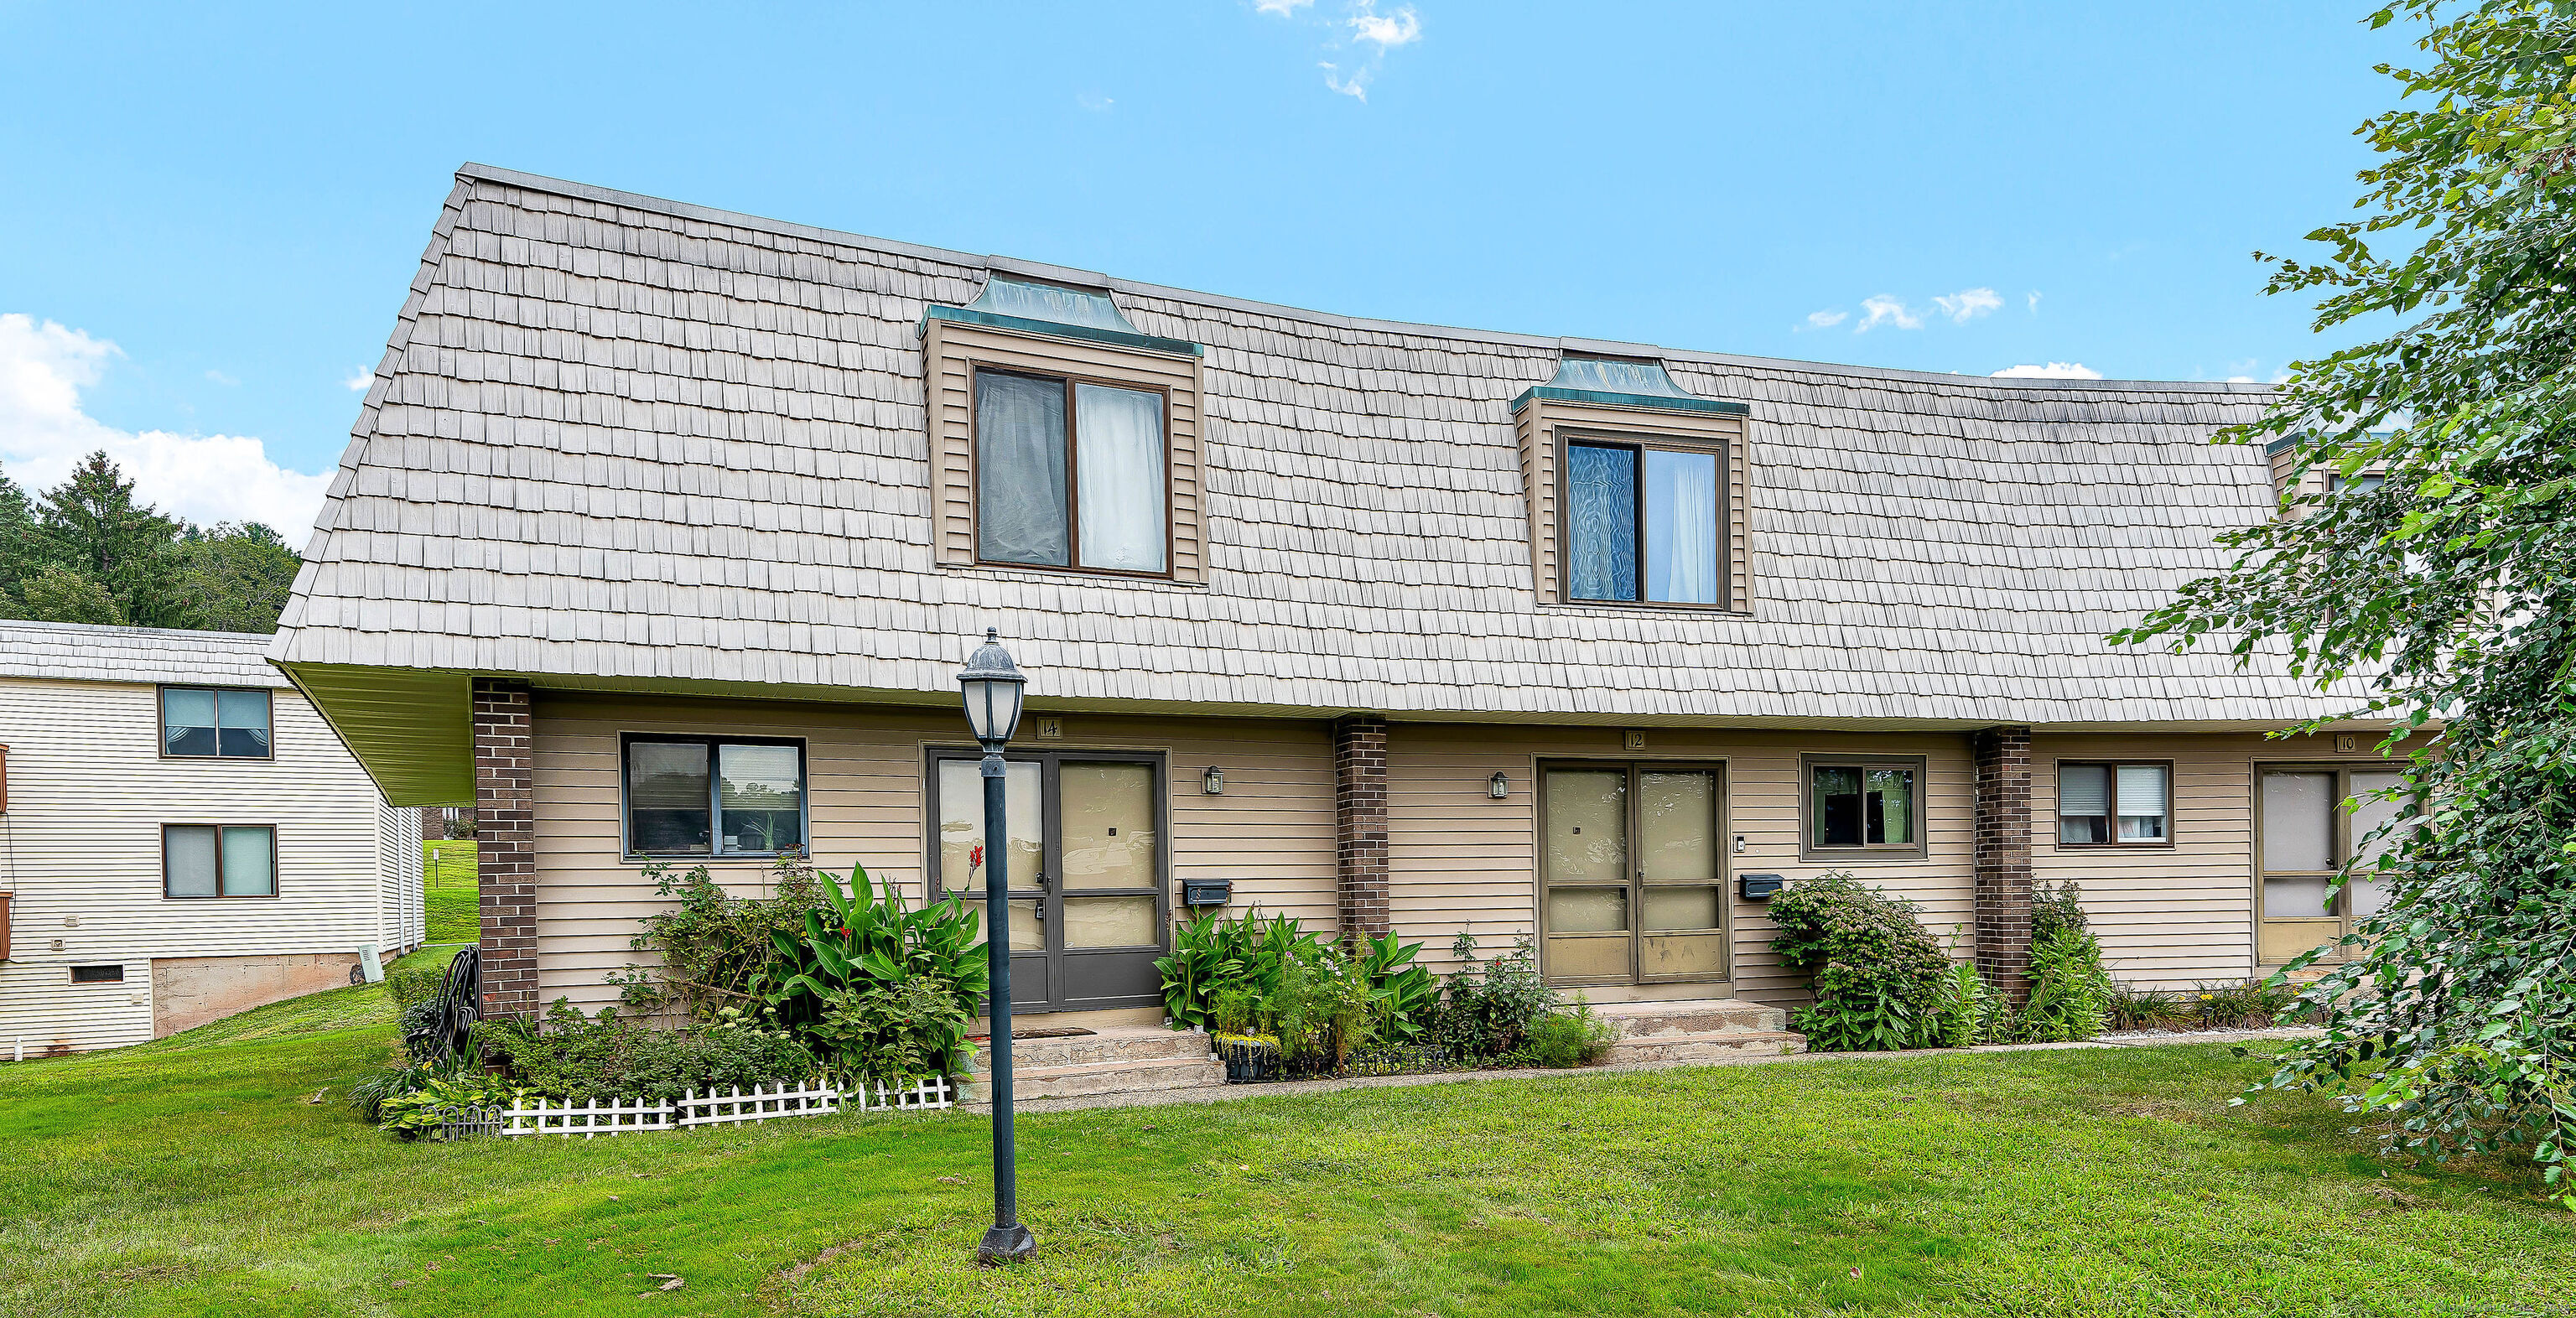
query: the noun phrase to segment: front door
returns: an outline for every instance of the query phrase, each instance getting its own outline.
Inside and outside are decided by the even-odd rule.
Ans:
[[[1541,771],[1541,881],[1544,973],[1551,982],[1570,984],[1631,984],[1723,981],[1728,974],[1722,771],[1719,766],[1652,763],[1545,765]]]
[[[1047,1011],[1149,1006],[1162,1001],[1154,961],[1164,953],[1167,931],[1163,765],[1156,753],[1011,752],[1006,775],[1008,838],[1005,879],[1010,894],[1013,1009]],[[960,750],[932,754],[932,868],[940,896],[958,895],[981,907],[989,868],[984,836],[980,752]]]
[[[2352,860],[2370,863],[2393,842],[2385,836],[2362,850],[2358,844],[2400,807],[2395,802],[2369,798],[2369,794],[2395,787],[2403,778],[2395,769],[2336,766],[2264,766],[2258,774],[2258,897],[2260,902],[2258,952],[2262,965],[2277,965],[2320,945],[2337,942],[2384,903],[2387,893],[2382,880],[2357,872],[2339,892],[2327,895],[2338,873]]]

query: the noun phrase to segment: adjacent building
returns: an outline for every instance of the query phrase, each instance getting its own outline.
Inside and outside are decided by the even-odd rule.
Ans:
[[[1110,1023],[1158,1015],[1154,970],[1189,890],[1351,932],[1392,929],[1442,958],[1462,931],[1493,950],[1533,936],[1546,974],[1599,1000],[1804,997],[1768,951],[1771,880],[1846,870],[1911,898],[1999,981],[2019,982],[2033,883],[2078,880],[2116,975],[2161,986],[2242,976],[2339,934],[2370,894],[2329,902],[2325,884],[2359,832],[2342,802],[2390,772],[2366,726],[2284,741],[2269,734],[2334,710],[2269,655],[2111,646],[2104,638],[2223,561],[2213,537],[2278,513],[2265,454],[2208,441],[2266,405],[2261,386],[1971,378],[1362,319],[887,241],[468,165],[443,210],[362,411],[271,655],[400,804],[476,806],[488,1007],[609,1001],[658,862],[698,865],[755,892],[782,849],[869,871],[915,895],[982,894],[982,824],[954,674],[990,626],[1032,677],[1010,779],[1021,1008]]]
[[[143,1042],[283,997],[349,983],[365,948],[389,958],[425,940],[418,814],[390,806],[318,712],[265,661],[266,635],[0,621],[0,1051],[0,1057],[34,1056]]]

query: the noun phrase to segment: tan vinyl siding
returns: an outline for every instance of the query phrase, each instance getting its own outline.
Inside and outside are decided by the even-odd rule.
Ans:
[[[2040,734],[2033,736],[2033,863],[2035,883],[2078,882],[2085,908],[2104,950],[2104,964],[2116,979],[2157,987],[2184,988],[2206,981],[2243,978],[2254,970],[2254,775],[2257,762],[2371,763],[2377,734],[2358,734],[2354,752],[2337,753],[2332,735],[2282,740],[2251,734]],[[2059,762],[2172,762],[2170,830],[2174,845],[2067,847],[2057,841],[2056,782]]]
[[[656,732],[803,738],[806,744],[811,842],[817,864],[837,872],[857,863],[913,901],[921,900],[928,802],[923,779],[928,748],[971,745],[954,710],[592,696],[539,692],[533,712],[540,992],[546,1002],[560,995],[588,1008],[615,999],[605,975],[643,957],[629,947],[640,917],[667,908],[643,876],[644,863],[621,857],[618,782],[621,733]],[[1062,739],[1037,740],[1032,710],[1015,745],[1029,750],[1156,750],[1165,752],[1174,885],[1187,878],[1231,878],[1237,910],[1285,911],[1329,931],[1335,914],[1334,771],[1328,730],[1318,723],[1115,718],[1065,714]],[[765,892],[771,862],[736,858],[708,863],[729,892]],[[1200,775],[1211,764],[1224,768],[1225,792],[1205,796]]]
[[[1727,610],[1747,613],[1752,607],[1748,521],[1750,470],[1745,416],[1665,412],[1534,399],[1515,414],[1514,423],[1529,514],[1537,597],[1541,603],[1562,603],[1557,462],[1562,441],[1568,434],[1725,444]]]
[[[1401,937],[1425,943],[1427,960],[1446,970],[1450,942],[1462,928],[1477,935],[1482,956],[1509,949],[1515,936],[1535,929],[1537,764],[1555,759],[1722,761],[1726,767],[1727,827],[1747,840],[1744,854],[1724,856],[1733,932],[1734,990],[1740,996],[1785,1003],[1804,1001],[1803,980],[1779,968],[1767,945],[1772,932],[1759,904],[1735,897],[1735,876],[1748,872],[1798,877],[1842,869],[1924,905],[1923,922],[1939,937],[1972,920],[1973,765],[1964,733],[1861,734],[1648,730],[1644,750],[1624,749],[1622,730],[1491,725],[1397,724],[1389,732],[1390,917]],[[1799,757],[1806,752],[1925,756],[1926,859],[1854,858],[1850,863],[1799,861]],[[1703,996],[1718,989],[1703,985],[1658,985],[1651,996]],[[1511,780],[1508,799],[1491,799],[1487,782],[1498,769]],[[1617,989],[1590,988],[1595,1001],[1630,996]]]
[[[0,1051],[23,1039],[31,1056],[61,1045],[78,1050],[142,1042],[153,1037],[153,959],[329,954],[347,956],[371,942],[383,953],[399,949],[397,902],[419,923],[418,853],[414,847],[406,875],[387,852],[388,807],[350,754],[299,693],[272,690],[273,758],[266,760],[176,760],[159,756],[158,688],[151,684],[0,678],[0,723],[10,747],[10,802],[0,821],[0,890],[14,893],[14,957],[0,967]],[[276,827],[276,898],[173,899],[163,897],[161,828],[164,823],[268,824]],[[69,965],[124,964],[123,984],[72,985]]]
[[[1200,416],[1201,371],[1199,359],[930,320],[924,338],[934,531],[938,562],[950,566],[972,566],[976,561],[974,482],[972,448],[973,372],[977,365],[1115,381],[1168,392],[1170,566],[1173,580],[1194,585],[1207,581],[1203,526],[1205,505]]]

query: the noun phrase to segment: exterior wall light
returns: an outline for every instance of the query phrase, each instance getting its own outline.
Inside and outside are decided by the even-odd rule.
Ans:
[[[1505,773],[1499,771],[1492,775],[1488,785],[1490,796],[1495,799],[1506,799],[1509,795],[1509,781]]]
[[[1212,765],[1204,770],[1202,777],[1203,792],[1208,795],[1222,795],[1224,791],[1224,779],[1221,767]]]

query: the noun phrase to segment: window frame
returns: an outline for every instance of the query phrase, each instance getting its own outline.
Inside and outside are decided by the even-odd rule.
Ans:
[[[722,851],[720,746],[727,744],[761,746],[793,746],[797,751],[799,784],[799,830],[804,843],[793,852],[809,857],[813,854],[812,811],[813,787],[807,738],[748,735],[622,731],[617,772],[621,860],[630,864],[683,860],[706,863],[741,860],[768,862],[790,853],[786,851]],[[629,800],[631,746],[638,742],[662,744],[698,744],[708,747],[710,836],[708,852],[642,852],[634,848],[631,805]]]
[[[2180,834],[2175,762],[2170,759],[2144,757],[2115,759],[2071,758],[2056,760],[2051,790],[2050,833],[2057,850],[2140,850],[2173,849]],[[2062,840],[2062,811],[2059,804],[2064,772],[2067,767],[2105,767],[2110,769],[2109,800],[2112,839],[2101,842],[2066,842]],[[2165,773],[2166,795],[2166,836],[2161,839],[2122,840],[2117,837],[2120,816],[2117,769],[2124,766],[2161,766]]]
[[[157,757],[162,760],[189,763],[212,762],[273,762],[277,757],[278,689],[254,686],[193,683],[160,683],[155,686],[154,701]],[[205,691],[216,694],[218,699],[217,753],[208,755],[175,754],[169,751],[166,693],[173,691]],[[267,728],[267,753],[256,756],[221,754],[220,694],[227,691],[257,693],[266,697],[268,707]]]
[[[1797,787],[1799,804],[1799,856],[1802,862],[1861,859],[1861,863],[1927,861],[1930,821],[1928,817],[1928,755],[1886,755],[1809,752],[1801,754]],[[1912,772],[1911,807],[1915,824],[1913,842],[1848,845],[1818,845],[1814,839],[1814,774],[1820,768],[1900,769]]]
[[[1073,573],[1103,577],[1160,581],[1174,581],[1177,550],[1174,504],[1176,476],[1173,438],[1173,391],[1169,385],[1150,385],[1067,370],[1059,371],[992,363],[968,357],[967,399],[968,495],[972,508],[971,564],[978,567]],[[982,555],[980,380],[987,373],[1063,385],[1066,522],[1068,564],[1059,565],[988,559]],[[1158,395],[1161,399],[1162,507],[1164,568],[1156,571],[1095,567],[1080,564],[1080,508],[1078,387],[1083,384]]]
[[[2284,965],[2291,957],[2272,958],[2265,955],[2264,937],[2266,925],[2313,926],[2332,922],[2336,927],[2322,962],[2332,964],[2348,960],[2340,939],[2353,935],[2361,919],[2352,912],[2352,865],[2360,838],[2350,803],[2355,795],[2351,780],[2359,774],[2405,774],[2405,761],[2382,758],[2338,760],[2287,758],[2253,761],[2249,788],[2251,902],[2254,964],[2259,967]],[[2264,777],[2276,773],[2330,774],[2334,780],[2330,820],[2333,867],[2329,870],[2269,870],[2265,863],[2265,846],[2270,823],[2265,806]],[[2276,917],[2265,914],[2266,877],[2272,874],[2326,876],[2337,910],[2333,915]],[[2421,801],[2416,798],[2409,806],[2420,813]]]
[[[72,985],[120,985],[126,982],[124,963],[68,963],[69,981]],[[117,974],[112,978],[83,977],[81,972],[112,968]]]
[[[1566,606],[1622,608],[1637,607],[1703,613],[1733,613],[1735,586],[1732,547],[1732,441],[1720,435],[1701,439],[1574,426],[1556,426],[1555,478],[1557,485],[1554,511],[1558,602]],[[1716,600],[1708,603],[1646,600],[1647,489],[1645,452],[1652,450],[1713,457],[1715,464],[1714,550],[1717,569]],[[1629,449],[1637,455],[1633,485],[1634,563],[1639,598],[1632,600],[1602,599],[1575,596],[1571,589],[1574,555],[1570,530],[1570,449],[1576,446]]]
[[[183,902],[276,900],[284,895],[283,870],[278,826],[274,823],[247,824],[205,820],[164,821],[160,826],[161,866],[163,877],[162,900]],[[271,892],[264,894],[229,894],[224,891],[223,868],[223,831],[229,829],[264,829],[270,834]],[[171,829],[182,827],[215,829],[216,892],[205,895],[183,895],[171,892],[170,855],[167,836]]]

